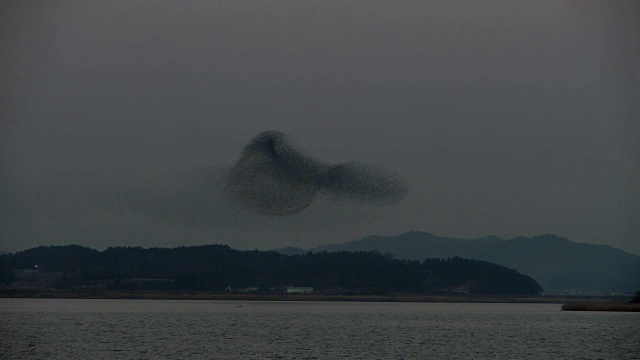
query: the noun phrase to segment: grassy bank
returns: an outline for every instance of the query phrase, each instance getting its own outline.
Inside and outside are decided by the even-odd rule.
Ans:
[[[636,303],[604,302],[606,303],[569,303],[562,305],[562,310],[569,311],[612,311],[635,312],[640,312],[640,304]]]
[[[346,301],[369,302],[441,302],[464,303],[548,303],[561,304],[569,302],[578,302],[591,304],[598,303],[608,304],[612,301],[621,301],[626,299],[598,296],[584,297],[550,296],[466,295],[432,295],[410,294],[378,295],[340,295],[318,294],[252,294],[201,292],[155,291],[85,290],[32,290],[2,289],[0,293],[0,297],[9,298],[49,298],[72,299],[126,299],[191,300],[228,300],[261,301]]]

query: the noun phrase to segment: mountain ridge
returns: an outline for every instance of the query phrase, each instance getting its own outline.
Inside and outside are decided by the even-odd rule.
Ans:
[[[515,269],[536,279],[543,287],[546,294],[591,294],[614,293],[632,293],[640,287],[640,257],[608,245],[601,245],[578,243],[553,234],[546,234],[529,237],[520,236],[506,240],[493,235],[470,239],[442,237],[427,232],[411,231],[395,236],[372,235],[353,241],[316,247],[308,250],[313,252],[322,251],[370,251],[391,252],[396,258],[417,260],[427,258],[447,258],[456,256],[464,258],[487,261]]]

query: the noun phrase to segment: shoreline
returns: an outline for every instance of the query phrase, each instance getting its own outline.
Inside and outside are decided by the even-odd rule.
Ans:
[[[355,302],[437,302],[460,303],[537,303],[560,304],[599,304],[603,306],[622,303],[628,297],[614,296],[574,296],[552,295],[529,296],[525,295],[471,295],[443,294],[438,295],[412,294],[377,295],[342,295],[320,294],[263,294],[227,293],[196,291],[189,292],[183,291],[148,291],[142,290],[132,291],[110,290],[34,290],[12,289],[0,289],[0,298],[32,298],[55,299],[134,299],[157,300],[202,300],[255,301],[332,301]]]
[[[564,311],[603,311],[626,312],[640,312],[640,303],[612,302],[614,303],[571,303],[563,304],[561,309]]]

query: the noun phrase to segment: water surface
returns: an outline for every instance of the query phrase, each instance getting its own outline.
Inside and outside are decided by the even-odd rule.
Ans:
[[[130,300],[0,299],[0,359],[132,359],[376,359],[473,358],[530,359],[553,358],[592,359],[638,359],[640,355],[640,313],[590,312],[562,312],[558,304],[501,304],[281,302]]]

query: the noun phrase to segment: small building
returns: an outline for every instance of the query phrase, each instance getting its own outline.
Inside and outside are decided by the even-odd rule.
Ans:
[[[286,291],[289,294],[308,294],[313,293],[313,288],[311,287],[288,287]]]
[[[225,287],[225,292],[234,293],[257,293],[261,291],[261,287],[257,286],[251,286],[243,288],[233,288],[230,286]]]
[[[174,282],[174,279],[162,278],[131,278],[124,281],[131,282]]]
[[[260,287],[258,286],[250,286],[245,288],[241,290],[240,291],[240,292],[247,293],[256,293],[260,291]]]

